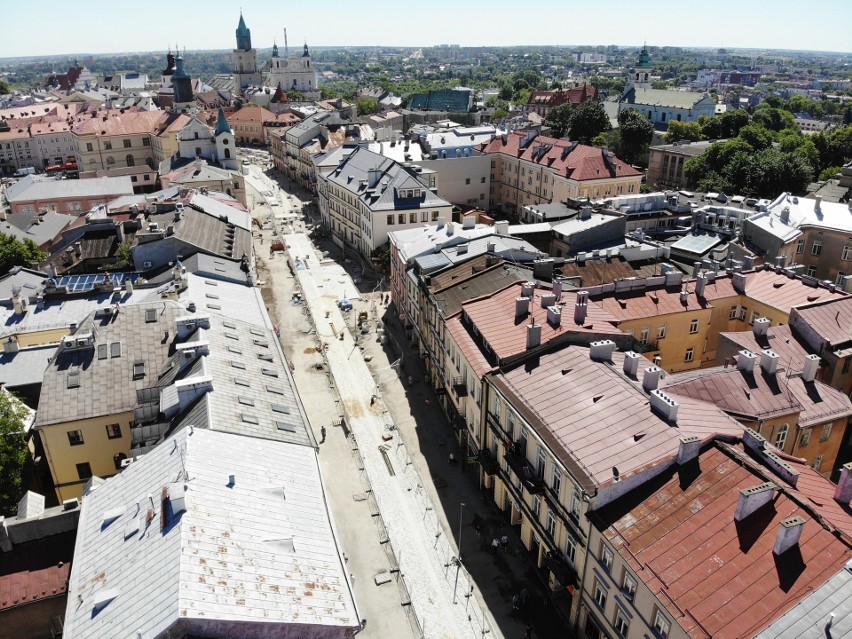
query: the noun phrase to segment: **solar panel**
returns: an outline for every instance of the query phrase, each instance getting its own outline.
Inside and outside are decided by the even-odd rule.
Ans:
[[[60,277],[57,282],[58,286],[63,286],[67,288],[69,292],[77,293],[90,291],[103,284],[108,280],[114,288],[120,288],[129,280],[134,284],[140,275],[137,273],[100,273],[98,274],[87,274],[69,275]]]

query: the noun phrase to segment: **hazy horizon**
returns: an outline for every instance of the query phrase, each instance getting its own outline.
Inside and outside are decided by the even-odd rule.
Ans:
[[[329,0],[320,15],[313,6],[268,5],[260,0],[208,0],[202,13],[194,4],[151,0],[145,5],[97,0],[68,11],[68,4],[57,0],[45,0],[38,5],[38,12],[62,18],[39,23],[36,38],[30,28],[7,29],[0,45],[0,58],[130,54],[163,51],[177,44],[188,51],[233,50],[241,6],[255,49],[269,49],[275,41],[283,49],[285,27],[290,48],[301,48],[305,42],[314,47],[430,47],[446,43],[466,47],[550,46],[555,47],[616,45],[622,47],[667,46],[688,48],[778,50],[849,54],[850,41],[848,24],[852,24],[852,3],[847,0],[817,0],[807,6],[807,16],[819,16],[825,23],[848,26],[832,30],[803,28],[801,2],[779,0],[769,3],[752,0],[719,0],[711,6],[690,6],[682,1],[658,0],[651,11],[626,0],[609,0],[605,12],[575,0],[539,0],[534,13],[506,0],[493,0],[481,6],[434,0],[428,10],[385,0],[375,0],[360,13],[352,5]],[[137,24],[143,11],[150,12],[157,29],[121,29],[121,24]],[[74,35],[94,33],[94,38]],[[594,28],[608,18],[610,23]]]

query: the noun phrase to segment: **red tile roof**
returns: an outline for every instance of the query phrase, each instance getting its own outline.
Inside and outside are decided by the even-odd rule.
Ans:
[[[458,347],[466,361],[470,364],[478,380],[493,368],[463,324],[461,320],[461,312],[455,315],[446,319],[446,329]]]
[[[819,335],[833,347],[837,347],[852,342],[852,296],[843,296],[835,299],[819,302],[799,308],[797,312]]]
[[[233,113],[225,114],[229,124],[238,123],[261,123],[275,119],[275,114],[265,108],[258,106],[246,106]]]
[[[0,611],[51,597],[66,595],[71,563],[73,556],[76,531],[70,531],[37,540],[14,545],[13,551],[0,553]]]
[[[559,175],[577,181],[603,179],[615,177],[635,177],[643,175],[619,159],[611,152],[604,149],[578,144],[569,140],[542,136],[538,136],[525,146],[521,146],[528,134],[518,131],[504,136],[498,136],[482,147],[485,153],[512,155],[547,168]]]
[[[91,112],[95,117],[87,114],[75,122],[74,130],[77,135],[111,136],[132,135],[147,133],[158,135],[179,131],[190,119],[187,115],[158,111],[142,111],[127,109],[122,112],[114,109],[95,112]]]
[[[670,375],[665,382],[665,392],[680,397],[689,397],[712,403],[729,413],[751,420],[768,419],[799,413],[798,424],[805,427],[828,423],[852,415],[852,401],[841,392],[819,381],[806,382],[799,376],[789,377],[790,370],[768,375],[757,365],[753,373],[739,370],[736,366],[728,368],[709,368]]]
[[[552,108],[566,103],[575,104],[579,104],[590,99],[596,99],[598,96],[598,89],[593,85],[584,83],[583,85],[574,87],[567,89],[560,89],[549,91],[537,91],[532,93],[528,101],[528,105],[539,105],[543,104]]]
[[[719,435],[737,438],[742,436],[743,427],[712,404],[690,399],[681,400],[674,426],[651,410],[648,397],[640,385],[642,372],[636,382],[623,374],[624,353],[614,352],[611,363],[591,360],[588,347],[571,346],[552,354],[542,355],[536,365],[518,367],[506,373],[493,375],[493,384],[508,396],[513,404],[531,423],[537,432],[566,465],[579,464],[589,480],[589,490],[614,483],[613,467],[617,468],[621,480],[659,463],[672,460],[677,454],[680,436],[697,436],[705,442]]]
[[[600,307],[589,304],[585,322],[581,325],[574,323],[574,307],[576,303],[576,292],[563,291],[559,304],[562,308],[560,325],[555,327],[547,321],[547,309],[541,307],[541,295],[550,293],[550,289],[536,288],[529,306],[531,312],[517,319],[515,315],[515,300],[521,296],[521,282],[515,282],[492,295],[470,301],[463,304],[463,312],[501,362],[526,350],[527,327],[532,317],[542,326],[541,345],[568,333],[580,333],[608,335],[623,335],[622,331],[615,327],[616,318]]]
[[[686,480],[677,467],[599,510],[595,516],[609,541],[691,637],[725,639],[752,637],[826,581],[852,557],[850,546],[820,524],[812,512],[798,504],[787,492],[780,492],[772,502],[738,523],[733,519],[741,491],[760,484],[768,478],[750,467],[744,454],[720,444],[701,453],[695,475]],[[781,520],[801,515],[806,521],[798,546],[777,557],[772,553]]]

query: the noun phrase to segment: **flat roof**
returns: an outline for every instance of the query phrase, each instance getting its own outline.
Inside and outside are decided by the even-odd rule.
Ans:
[[[359,619],[323,486],[315,451],[307,447],[200,429],[184,429],[84,496],[65,618],[65,637],[95,639],[136,636],[155,637],[179,627],[188,634],[201,634],[213,622],[222,634],[240,637],[250,626],[261,626],[267,634],[315,634],[318,627],[358,628]]]

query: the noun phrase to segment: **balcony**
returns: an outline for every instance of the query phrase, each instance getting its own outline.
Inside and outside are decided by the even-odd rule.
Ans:
[[[578,585],[578,576],[576,570],[569,564],[565,560],[560,551],[548,551],[546,554],[546,560],[545,564],[548,569],[555,577],[560,588],[575,587]]]
[[[480,449],[478,456],[478,461],[483,470],[486,475],[494,475],[498,473],[499,469],[499,464],[494,454],[489,449]]]
[[[452,386],[455,393],[458,398],[465,397],[469,395],[465,377],[463,376],[458,376],[453,378],[453,382]]]
[[[533,468],[522,454],[511,452],[507,452],[504,456],[509,466],[522,483],[524,488],[531,494],[541,494],[545,489],[545,483],[537,474]]]

